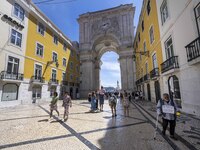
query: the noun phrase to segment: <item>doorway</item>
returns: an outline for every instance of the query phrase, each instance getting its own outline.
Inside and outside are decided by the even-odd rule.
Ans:
[[[150,84],[148,82],[147,87],[148,100],[151,101],[151,95]]]

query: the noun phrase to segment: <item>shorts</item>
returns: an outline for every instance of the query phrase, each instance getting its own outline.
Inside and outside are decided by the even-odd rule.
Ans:
[[[50,110],[57,110],[57,104],[54,105],[50,104]]]

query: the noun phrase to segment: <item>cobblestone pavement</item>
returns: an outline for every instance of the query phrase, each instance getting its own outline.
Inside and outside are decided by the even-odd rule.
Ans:
[[[90,105],[86,100],[79,100],[77,101],[73,101],[73,106],[70,110],[69,118],[67,122],[62,122],[63,110],[61,106],[61,101],[59,101],[60,118],[56,114],[52,120],[48,120],[49,116],[49,104],[45,103],[30,105],[21,105],[16,107],[0,109],[0,149],[27,150],[27,149],[40,150],[82,150],[89,149],[120,150],[164,150],[177,149],[184,150],[191,149],[195,150],[200,149],[200,119],[195,116],[191,116],[183,113],[178,120],[176,130],[178,141],[171,140],[168,134],[164,137],[160,134],[161,126],[159,123],[159,127],[156,140],[153,139],[155,128],[155,104],[143,101],[132,101],[130,109],[130,117],[124,117],[123,112],[123,108],[119,100],[117,110],[118,114],[116,118],[112,118],[110,109],[106,100],[105,105],[104,112],[89,113]]]

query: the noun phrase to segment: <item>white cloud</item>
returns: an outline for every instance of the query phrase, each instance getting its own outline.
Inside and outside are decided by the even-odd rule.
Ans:
[[[120,71],[120,67],[118,62],[103,62],[102,66],[101,67],[102,70],[106,70],[119,72]]]

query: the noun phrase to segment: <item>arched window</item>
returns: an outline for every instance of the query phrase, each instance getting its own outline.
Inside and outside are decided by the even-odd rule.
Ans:
[[[169,89],[170,98],[174,98],[172,99],[176,100],[177,103],[180,108],[181,106],[181,96],[180,91],[179,80],[177,76],[173,75],[174,76],[169,77],[168,81],[168,85]]]
[[[2,101],[8,101],[17,100],[18,98],[18,85],[14,84],[5,84],[3,87]]]

